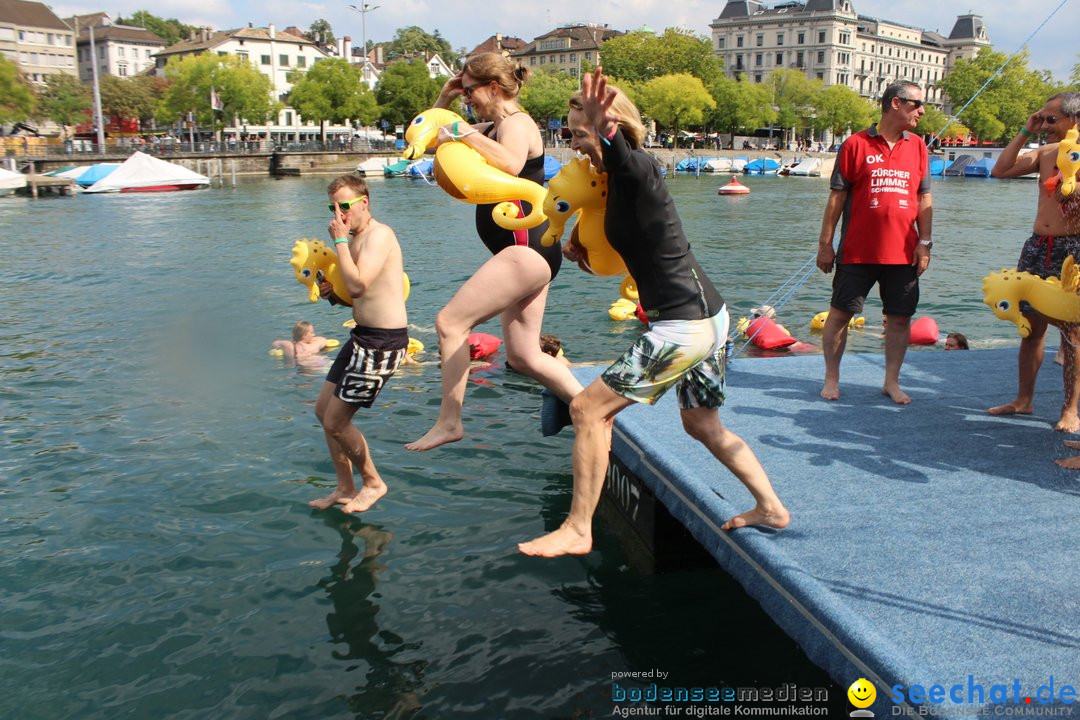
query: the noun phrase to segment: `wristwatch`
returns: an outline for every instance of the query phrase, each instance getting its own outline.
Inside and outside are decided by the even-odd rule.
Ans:
[[[928,249],[932,249],[933,245],[932,240],[927,239],[923,240],[919,240],[919,245],[925,246]]]

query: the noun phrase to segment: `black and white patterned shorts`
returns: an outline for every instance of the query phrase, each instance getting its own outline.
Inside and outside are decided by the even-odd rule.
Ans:
[[[352,330],[349,340],[345,343],[328,373],[326,380],[336,385],[335,395],[345,402],[370,408],[385,385],[396,371],[406,352],[408,341],[407,329],[384,329],[358,326]]]

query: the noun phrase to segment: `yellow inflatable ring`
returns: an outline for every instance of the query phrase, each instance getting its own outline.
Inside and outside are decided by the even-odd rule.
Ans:
[[[336,339],[327,339],[324,346],[325,349],[331,349],[336,348],[340,346],[340,341]]]
[[[425,346],[419,339],[409,337],[406,353],[410,355],[423,352]]]
[[[608,312],[609,316],[612,320],[628,320],[636,318],[637,303],[625,298],[620,298],[610,305]]]
[[[273,348],[268,351],[269,356],[273,357],[277,357],[279,358],[284,356],[284,351],[280,348]]]

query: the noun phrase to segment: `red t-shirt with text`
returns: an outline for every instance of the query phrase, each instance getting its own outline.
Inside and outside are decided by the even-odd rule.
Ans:
[[[873,126],[848,138],[839,150],[830,184],[831,189],[848,191],[844,208],[838,262],[849,264],[911,264],[919,237],[915,223],[918,213],[919,195],[930,192],[930,179],[926,146],[919,136],[906,132],[892,148]]]

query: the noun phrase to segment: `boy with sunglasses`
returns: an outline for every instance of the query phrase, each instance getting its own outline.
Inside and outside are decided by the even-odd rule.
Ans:
[[[322,426],[337,479],[337,487],[329,496],[308,503],[319,510],[341,504],[345,512],[364,512],[387,492],[387,486],[375,468],[366,439],[352,423],[353,416],[359,407],[370,407],[405,355],[408,342],[402,252],[393,230],[372,218],[368,188],[364,180],[350,174],[332,180],[327,190],[333,215],[328,231],[336,252],[342,277],[352,299],[352,315],[356,324],[329,372],[318,397],[315,412]],[[323,297],[340,304],[328,281],[321,281],[320,286]],[[359,469],[362,482],[359,492],[354,483],[353,468]]]
[[[1041,109],[1033,114],[999,156],[991,173],[993,177],[1010,178],[1038,172],[1040,185],[1058,173],[1056,163],[1059,144],[1080,119],[1080,92],[1061,92],[1050,97]],[[1043,277],[1060,276],[1063,260],[1070,255],[1080,259],[1080,209],[1075,192],[1069,199],[1061,197],[1060,191],[1049,194],[1040,190],[1032,233],[1021,249],[1016,269]],[[1021,339],[1019,353],[1019,379],[1017,396],[1012,402],[989,408],[989,415],[1032,414],[1035,381],[1042,362],[1048,319],[1032,309],[1024,312],[1031,325],[1030,335]],[[1061,325],[1064,374],[1064,402],[1055,431],[1074,433],[1080,431],[1078,404],[1080,397],[1080,355],[1075,350],[1080,341],[1080,330],[1071,325]],[[1047,143],[1030,152],[1019,153],[1037,133],[1045,133]]]

